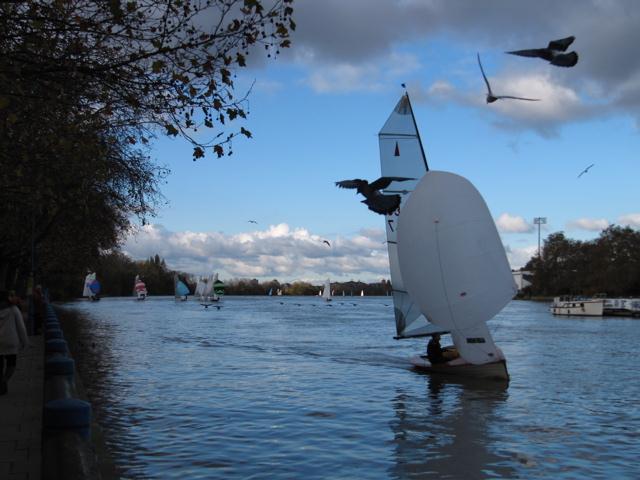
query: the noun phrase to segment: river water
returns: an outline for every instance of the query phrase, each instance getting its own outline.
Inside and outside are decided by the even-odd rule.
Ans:
[[[425,339],[394,341],[393,309],[390,297],[337,297],[330,307],[315,297],[225,297],[222,309],[205,309],[195,301],[175,302],[172,297],[152,297],[142,303],[129,298],[105,298],[98,303],[74,302],[63,307],[83,313],[74,354],[86,389],[98,415],[108,445],[123,478],[176,479],[329,479],[640,478],[640,391],[639,366],[640,320],[628,318],[562,318],[550,316],[547,303],[513,301],[489,324],[495,339],[506,355],[511,381],[507,387],[445,381],[415,372],[409,366],[406,358],[425,348]]]

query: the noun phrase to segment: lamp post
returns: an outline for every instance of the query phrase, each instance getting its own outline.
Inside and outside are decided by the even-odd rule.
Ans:
[[[541,243],[540,235],[540,231],[541,227],[540,226],[547,223],[547,218],[545,217],[536,217],[532,220],[534,224],[538,225],[538,257],[541,258],[541,250],[540,241]]]

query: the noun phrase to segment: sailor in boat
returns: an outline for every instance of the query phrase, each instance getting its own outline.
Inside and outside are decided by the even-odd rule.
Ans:
[[[432,365],[437,364],[446,363],[447,360],[444,357],[442,348],[440,344],[440,334],[436,333],[431,336],[429,343],[428,341],[427,350],[427,357],[429,361]]]
[[[443,349],[440,344],[440,333],[434,333],[427,345],[427,358],[432,365],[445,363],[460,356],[454,347],[446,347]]]

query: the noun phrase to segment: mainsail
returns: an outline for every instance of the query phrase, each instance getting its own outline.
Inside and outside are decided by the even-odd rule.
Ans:
[[[395,176],[416,179],[407,181],[393,183],[383,192],[389,194],[399,194],[401,198],[400,210],[386,217],[386,231],[396,326],[397,338],[417,337],[445,331],[441,328],[431,325],[421,313],[419,308],[407,293],[398,263],[397,236],[397,228],[399,216],[409,195],[419,181],[428,170],[428,166],[408,95],[404,94],[399,101],[379,133],[379,142],[381,169],[382,176]]]
[[[91,286],[93,282],[96,278],[96,273],[90,273],[85,277],[84,284],[83,292],[82,296],[85,297],[91,297],[92,295]]]
[[[188,286],[179,278],[177,274],[175,275],[174,276],[174,285],[175,297],[185,297],[189,295],[190,293]]]
[[[485,323],[498,313],[516,294],[517,290],[504,249],[492,217],[481,195],[469,181],[453,173],[430,171],[419,182],[403,208],[398,228],[398,259],[405,287],[421,312],[427,316],[430,322],[450,332],[461,356],[470,363],[481,364],[497,360],[500,356]]]
[[[322,294],[323,299],[327,301],[331,301],[332,299],[330,281],[328,278],[325,282],[324,287]]]

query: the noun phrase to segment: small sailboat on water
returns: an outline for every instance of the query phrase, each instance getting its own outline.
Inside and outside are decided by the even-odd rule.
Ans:
[[[482,197],[466,179],[450,173],[429,171],[408,95],[404,94],[379,134],[380,155],[382,175],[415,178],[387,188],[384,193],[401,195],[401,202],[399,210],[385,217],[397,339],[431,336],[450,332],[459,357],[442,363],[432,364],[424,354],[409,359],[415,367],[423,371],[482,378],[509,380],[504,355],[494,343],[486,323],[508,303],[517,291],[495,224]]]
[[[137,300],[141,301],[145,300],[148,294],[147,290],[146,285],[142,280],[139,275],[136,275],[134,283],[134,293],[136,296]]]
[[[326,279],[322,293],[322,295],[323,299],[327,302],[331,302],[332,300],[331,288],[330,279]]]
[[[199,296],[201,305],[206,308],[220,301],[222,296],[224,293],[224,283],[219,280],[217,272],[216,274],[205,277],[200,277],[196,287],[195,295]]]
[[[99,301],[100,297],[99,295],[101,288],[100,282],[97,280],[95,272],[89,272],[85,278],[83,292],[83,297],[87,297],[90,301]]]
[[[221,281],[218,276],[218,272],[214,275],[213,284],[213,294],[215,301],[221,301],[225,293],[225,286],[224,282]]]
[[[174,276],[174,296],[177,301],[186,301],[190,292],[189,288],[183,280],[176,274]]]

